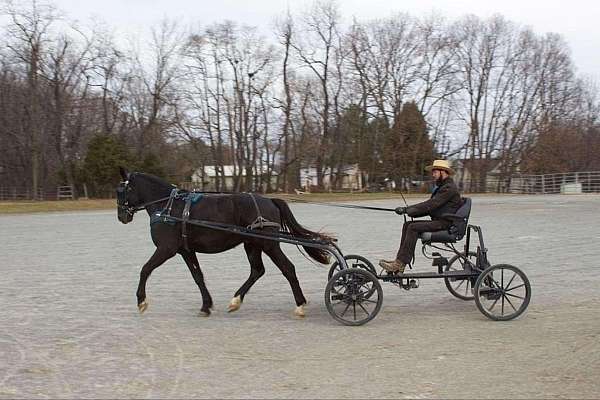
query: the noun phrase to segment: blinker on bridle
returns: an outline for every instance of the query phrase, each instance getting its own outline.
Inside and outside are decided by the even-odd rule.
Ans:
[[[118,209],[123,210],[128,214],[132,216],[137,212],[136,207],[133,207],[128,204],[127,193],[129,181],[120,182],[117,188],[117,203]]]

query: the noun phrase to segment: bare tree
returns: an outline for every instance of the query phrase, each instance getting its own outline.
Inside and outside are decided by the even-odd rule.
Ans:
[[[33,198],[37,200],[40,184],[40,175],[42,171],[43,157],[46,140],[45,122],[42,117],[42,86],[40,82],[40,78],[45,47],[50,39],[50,27],[58,20],[58,15],[53,6],[33,0],[24,6],[16,6],[12,0],[4,1],[2,12],[9,16],[10,22],[8,29],[9,41],[7,46],[26,71],[27,92],[26,96],[24,125],[22,131],[27,137],[27,148],[30,155],[30,161],[29,165]]]
[[[279,44],[283,46],[282,75],[284,95],[284,99],[279,102],[283,111],[283,125],[282,129],[283,145],[283,158],[280,173],[283,180],[282,183],[283,189],[286,193],[290,191],[292,176],[297,175],[297,171],[292,170],[290,167],[295,160],[291,158],[290,149],[291,151],[291,142],[290,133],[292,129],[292,110],[293,104],[290,80],[290,74],[289,70],[290,64],[290,54],[294,31],[294,22],[292,16],[288,13],[282,20],[278,21],[276,28]]]
[[[332,95],[330,77],[333,66],[333,58],[336,47],[339,43],[340,17],[338,7],[333,0],[327,1],[316,1],[310,11],[302,19],[302,29],[304,35],[291,43],[301,64],[310,70],[318,80],[320,84],[320,93],[322,97],[320,109],[321,119],[320,123],[322,131],[320,144],[316,156],[316,163],[318,186],[323,188],[323,174],[326,162],[327,152],[330,145],[330,127],[331,99]]]

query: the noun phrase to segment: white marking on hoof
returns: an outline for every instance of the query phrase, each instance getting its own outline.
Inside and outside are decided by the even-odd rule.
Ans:
[[[239,296],[235,296],[237,297],[232,298],[228,306],[228,312],[232,312],[236,311],[240,308],[241,304],[241,297]]]
[[[146,310],[148,307],[148,301],[147,299],[142,302],[143,303],[138,304],[138,309],[140,314],[143,314]]]
[[[301,318],[305,317],[305,313],[304,306],[306,305],[299,305],[301,306],[297,306],[294,311],[294,315]]]
[[[202,317],[208,317],[210,316],[210,312],[208,312],[200,311],[199,316]]]

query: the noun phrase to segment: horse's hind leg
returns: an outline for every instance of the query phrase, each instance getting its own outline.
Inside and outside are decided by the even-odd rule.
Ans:
[[[142,268],[137,292],[137,302],[140,313],[142,313],[148,308],[148,303],[146,300],[146,282],[153,270],[161,265],[170,258],[174,256],[176,253],[163,248],[157,248],[151,257]]]
[[[298,281],[293,263],[287,258],[281,249],[279,243],[273,244],[275,245],[270,246],[264,250],[275,264],[281,271],[290,284],[296,303],[295,315],[303,318],[305,314],[304,309],[304,305],[306,304],[306,300],[303,294]]]
[[[251,267],[250,276],[236,292],[228,307],[228,311],[231,312],[238,310],[242,303],[246,294],[257,280],[265,274],[265,270],[261,255],[262,251],[260,247],[245,242],[244,247]]]
[[[194,279],[200,290],[202,297],[203,302],[201,310],[201,315],[208,316],[210,315],[213,304],[212,298],[205,284],[203,274],[200,268],[198,260],[195,252],[191,251],[187,251],[183,250],[185,251],[180,251],[180,253],[187,265]]]

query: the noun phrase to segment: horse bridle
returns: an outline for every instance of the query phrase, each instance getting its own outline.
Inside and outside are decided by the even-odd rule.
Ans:
[[[129,178],[128,180],[120,182],[117,188],[117,205],[118,209],[123,210],[129,215],[133,217],[135,213],[144,209],[148,206],[157,203],[164,201],[169,200],[171,196],[166,197],[144,203],[138,206],[130,205],[127,199],[127,192],[130,188],[129,187]]]

